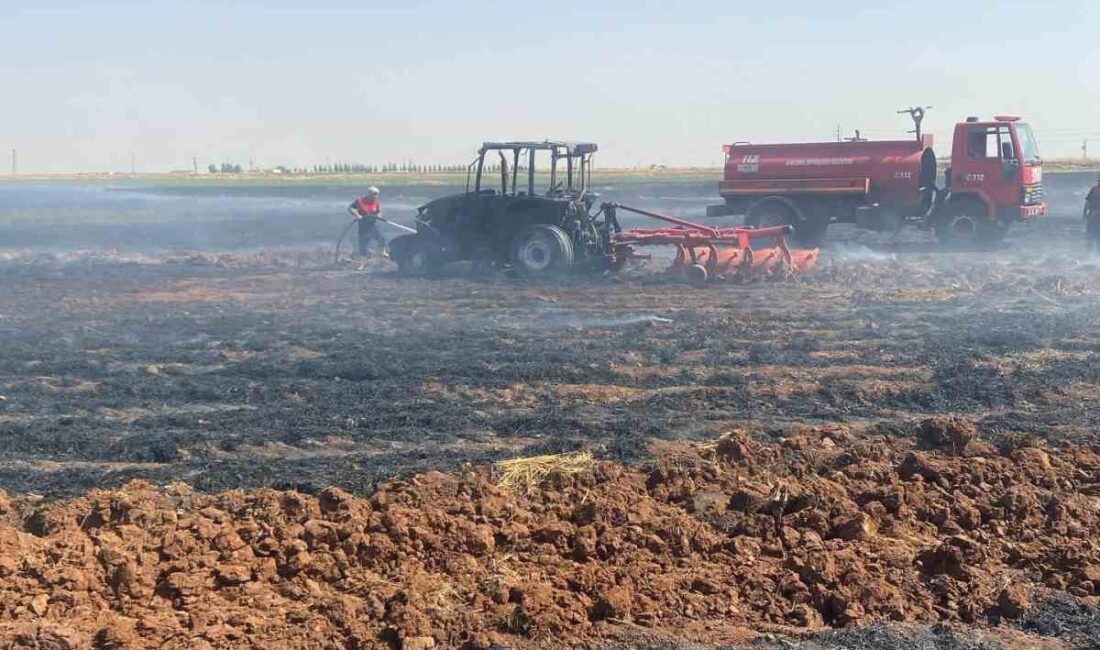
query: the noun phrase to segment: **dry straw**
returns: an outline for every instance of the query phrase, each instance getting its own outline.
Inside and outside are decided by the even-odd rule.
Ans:
[[[594,461],[591,452],[580,452],[550,455],[545,455],[501,461],[496,464],[501,473],[501,477],[498,486],[523,494],[529,494],[553,476],[574,476],[591,470]]]

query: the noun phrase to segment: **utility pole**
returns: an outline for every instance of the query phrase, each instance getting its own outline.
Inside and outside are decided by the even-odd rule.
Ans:
[[[13,148],[11,152],[11,175],[15,177],[18,173],[17,154],[17,150]]]
[[[837,143],[842,141],[842,136],[841,125],[837,124],[836,127],[836,139]]]
[[[193,174],[197,176],[198,172],[197,159],[197,157],[193,157],[192,161],[193,165]]]
[[[1086,137],[1083,141],[1081,149],[1082,149],[1083,160],[1088,161],[1088,140]]]

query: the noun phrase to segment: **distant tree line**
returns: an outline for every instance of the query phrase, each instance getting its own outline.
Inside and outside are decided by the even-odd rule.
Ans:
[[[311,171],[315,174],[359,174],[382,173],[446,173],[461,172],[465,170],[465,165],[435,165],[408,163],[391,163],[380,165],[371,165],[355,163],[343,163],[320,165],[314,165]]]
[[[317,175],[336,174],[408,173],[419,174],[446,173],[457,173],[466,171],[466,165],[435,165],[408,163],[388,163],[381,165],[371,165],[355,163],[335,163],[337,164],[314,165],[310,167],[295,167],[277,166],[272,171],[282,174],[313,174]],[[223,162],[219,165],[211,164],[206,168],[210,174],[244,174],[244,168],[239,164]],[[499,165],[486,165],[486,171],[499,171]]]

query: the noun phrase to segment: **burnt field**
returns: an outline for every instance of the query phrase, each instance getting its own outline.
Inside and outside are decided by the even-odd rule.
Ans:
[[[360,493],[397,473],[454,467],[510,456],[593,448],[606,458],[637,461],[654,439],[707,439],[734,426],[751,425],[773,433],[795,423],[864,423],[903,434],[908,419],[947,411],[975,418],[983,436],[1032,435],[1052,442],[1093,440],[1100,417],[1100,301],[1100,268],[1048,246],[988,255],[827,253],[820,273],[801,281],[775,285],[720,285],[696,292],[643,268],[623,277],[529,287],[508,281],[401,281],[383,267],[362,271],[327,268],[324,252],[281,257],[243,254],[170,256],[137,262],[99,258],[62,262],[9,262],[0,267],[2,348],[0,352],[0,485],[11,491],[62,496],[143,476],[157,481],[184,480],[204,490],[269,486],[313,491],[334,484]]]
[[[681,641],[783,648],[796,638],[807,648],[907,648],[1094,647],[1098,624],[1100,457],[1100,259],[1083,257],[1080,228],[1068,207],[986,253],[945,253],[917,233],[892,240],[838,228],[815,275],[777,284],[719,284],[693,290],[663,275],[658,261],[612,276],[530,285],[507,279],[401,280],[386,263],[332,265],[330,248],[315,244],[268,250],[7,250],[0,265],[0,489],[0,595],[0,637],[19,647],[379,647],[680,647]],[[591,452],[596,462],[517,495],[500,486],[495,461],[571,451]]]

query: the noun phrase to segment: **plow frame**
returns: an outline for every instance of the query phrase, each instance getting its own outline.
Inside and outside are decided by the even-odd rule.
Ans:
[[[669,223],[671,227],[655,228],[635,228],[617,233],[613,240],[616,257],[637,257],[634,247],[659,246],[675,246],[676,257],[669,271],[682,274],[690,284],[700,285],[714,279],[732,277],[745,279],[762,277],[786,279],[810,270],[817,265],[818,249],[791,251],[785,239],[795,230],[790,225],[784,225],[762,228],[731,227],[717,228],[696,223],[680,218],[621,204],[604,204],[600,207],[614,221],[616,210],[623,210]],[[753,247],[769,239],[770,245]]]

